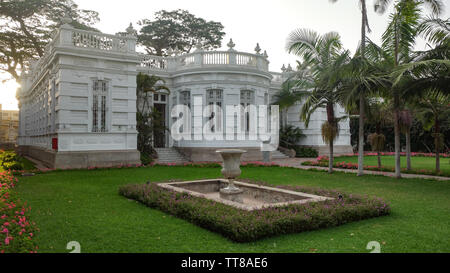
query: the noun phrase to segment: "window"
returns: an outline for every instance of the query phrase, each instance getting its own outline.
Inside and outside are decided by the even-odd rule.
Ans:
[[[188,106],[189,108],[191,107],[190,96],[190,91],[184,91],[180,92],[180,104]]]
[[[250,132],[250,114],[248,110],[246,107],[254,104],[254,91],[250,90],[241,90],[240,99],[240,103],[243,109],[244,113],[242,116],[243,120],[242,119],[243,128],[244,126],[246,132]]]
[[[108,85],[106,81],[100,80],[96,80],[93,84],[93,95],[92,118],[92,132],[107,132],[106,123],[107,101],[108,89]]]
[[[223,126],[221,125],[222,119],[221,111],[223,96],[223,90],[219,89],[209,89],[211,90],[207,90],[206,99],[206,105],[215,107],[212,110],[211,115],[209,118],[210,121],[212,119],[217,115],[216,119],[216,124],[213,125],[212,126],[210,131],[215,132],[216,127],[215,126],[217,123],[219,129]],[[218,111],[217,113],[214,111]]]

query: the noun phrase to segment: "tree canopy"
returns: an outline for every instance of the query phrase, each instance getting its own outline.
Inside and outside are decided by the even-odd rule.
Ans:
[[[0,70],[9,73],[14,79],[18,80],[22,71],[30,64],[30,60],[42,57],[44,53],[44,48],[51,38],[52,33],[61,23],[60,18],[66,15],[72,19],[72,26],[83,29],[94,30],[91,26],[99,20],[97,12],[89,10],[82,10],[71,0],[0,0]]]
[[[189,53],[196,44],[200,43],[204,49],[215,49],[221,47],[221,42],[226,32],[222,31],[224,27],[220,22],[210,21],[197,17],[185,10],[178,9],[173,11],[162,10],[155,13],[155,20],[145,19],[138,22],[142,27],[138,36],[138,41],[140,45],[144,46],[148,54],[163,56],[168,55],[167,51],[170,49],[176,50],[177,49],[185,53]]]

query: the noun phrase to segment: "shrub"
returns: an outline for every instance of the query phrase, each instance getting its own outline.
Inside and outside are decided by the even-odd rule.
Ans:
[[[0,172],[0,253],[21,253],[36,252],[37,247],[34,241],[34,237],[38,229],[36,227],[35,223],[31,222],[29,218],[29,214],[30,208],[18,198],[17,194],[14,190],[14,187],[17,180],[10,171]]]
[[[140,158],[142,165],[149,165],[154,161],[152,157],[144,153],[141,153]]]
[[[296,152],[296,157],[304,158],[308,158],[317,157],[318,155],[318,151],[312,148],[307,147],[295,146],[294,148]]]
[[[301,139],[302,138],[306,136],[303,134],[301,129],[292,125],[288,125],[280,129],[280,134],[279,139],[282,146],[290,149],[295,148],[297,142],[298,143]]]
[[[152,208],[156,208],[191,222],[204,228],[217,232],[230,239],[237,242],[248,242],[275,235],[294,233],[339,225],[350,222],[390,214],[390,206],[380,199],[364,197],[340,192],[296,186],[279,186],[281,188],[324,196],[332,197],[335,199],[319,202],[300,204],[293,204],[282,207],[271,207],[258,210],[248,211],[243,210],[207,199],[192,196],[186,193],[178,193],[159,187],[154,183],[122,186],[119,190],[119,194],[125,197],[136,200]]]
[[[0,166],[7,170],[22,170],[24,167],[20,157],[15,152],[11,151],[0,151]]]

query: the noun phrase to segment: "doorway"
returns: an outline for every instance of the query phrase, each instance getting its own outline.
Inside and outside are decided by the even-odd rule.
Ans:
[[[166,104],[155,103],[154,106],[155,110],[159,113],[158,118],[154,121],[155,123],[153,127],[154,131],[154,147],[157,148],[165,148],[166,146]]]

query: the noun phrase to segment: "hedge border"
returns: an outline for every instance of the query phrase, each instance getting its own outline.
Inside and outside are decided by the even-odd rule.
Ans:
[[[178,193],[160,187],[153,183],[139,184],[126,185],[119,188],[119,194],[127,198],[135,200],[149,207],[158,209],[211,231],[217,232],[229,239],[236,242],[250,242],[264,238],[278,235],[296,233],[341,225],[346,223],[390,214],[390,205],[379,198],[349,194],[335,190],[329,190],[300,186],[277,186],[280,188],[331,197],[335,199],[319,202],[312,202],[304,204],[293,204],[282,207],[272,207],[251,211],[243,210],[210,200],[192,196],[186,193]],[[245,179],[239,179],[248,183],[269,185],[263,182],[257,182]]]

